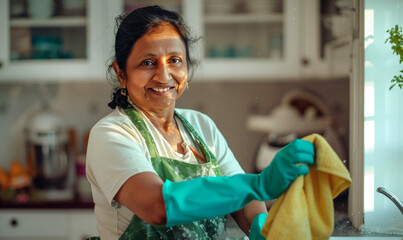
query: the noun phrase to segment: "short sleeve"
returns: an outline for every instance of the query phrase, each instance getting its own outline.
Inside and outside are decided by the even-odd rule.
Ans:
[[[106,198],[111,205],[114,197],[124,183],[133,175],[143,172],[154,172],[147,149],[141,136],[129,119],[120,121],[106,121],[98,122],[91,130],[88,144],[87,155],[87,177],[92,184],[99,188]]]

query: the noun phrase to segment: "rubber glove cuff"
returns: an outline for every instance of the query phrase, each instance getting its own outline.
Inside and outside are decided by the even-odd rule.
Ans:
[[[260,213],[254,217],[250,230],[249,235],[249,240],[265,240],[266,238],[261,234],[261,230],[265,222],[268,215],[267,213]]]

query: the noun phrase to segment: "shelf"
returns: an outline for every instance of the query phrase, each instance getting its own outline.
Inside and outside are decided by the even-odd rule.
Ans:
[[[274,14],[267,15],[259,14],[261,15],[249,14],[227,15],[210,15],[206,16],[204,22],[207,24],[226,23],[224,24],[231,23],[246,23],[244,24],[251,23],[281,23],[283,20],[283,14],[279,14],[278,13]]]
[[[54,18],[46,19],[41,19],[19,18],[15,18],[10,20],[10,26],[13,27],[85,27],[87,24],[87,18],[85,17],[52,17]]]

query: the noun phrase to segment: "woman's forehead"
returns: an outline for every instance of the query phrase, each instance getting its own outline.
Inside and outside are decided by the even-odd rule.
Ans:
[[[185,46],[180,35],[176,29],[176,28],[171,25],[163,25],[161,26],[155,27],[136,41],[132,50],[138,53],[144,53],[150,51],[157,51],[162,50],[170,52],[180,52],[185,53]]]
[[[168,23],[164,24],[161,24],[153,27],[146,32],[140,39],[143,38],[164,39],[168,39],[177,38],[181,39],[181,36],[176,28],[172,25]]]

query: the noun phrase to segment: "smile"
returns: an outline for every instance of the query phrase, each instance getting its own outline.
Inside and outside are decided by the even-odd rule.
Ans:
[[[167,88],[150,88],[154,91],[161,92],[166,92],[170,90],[172,88],[169,87]]]

